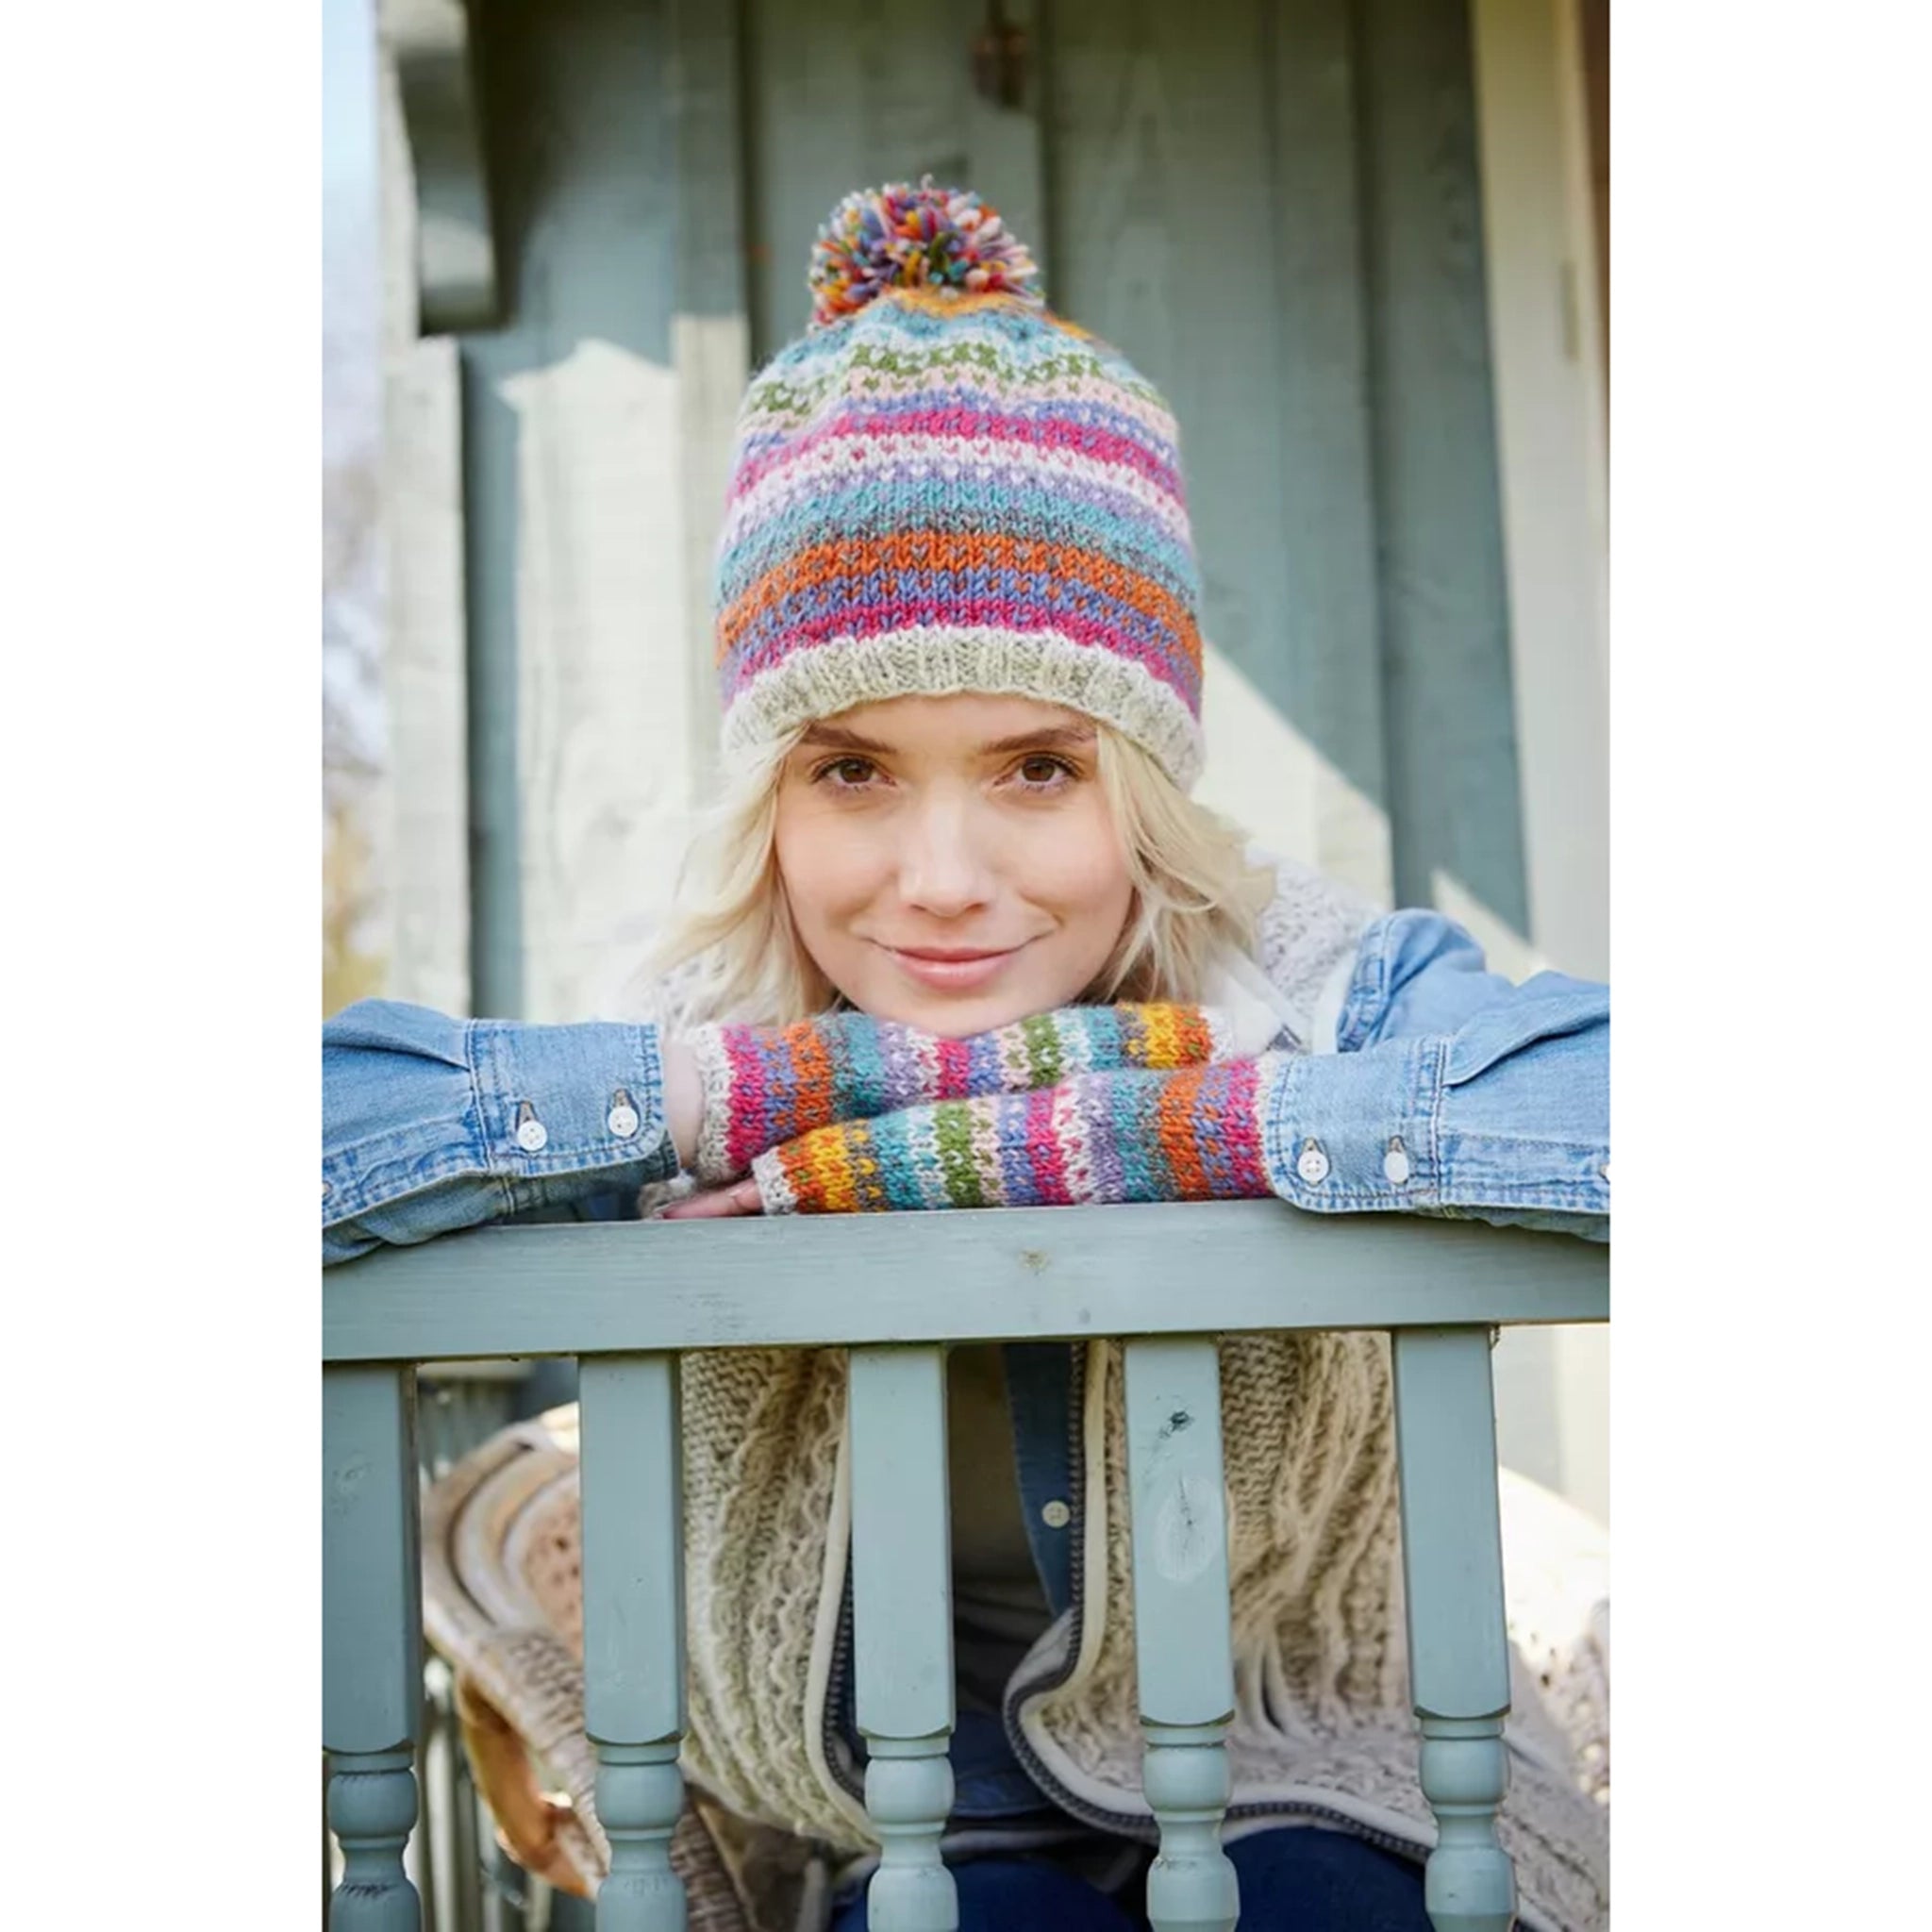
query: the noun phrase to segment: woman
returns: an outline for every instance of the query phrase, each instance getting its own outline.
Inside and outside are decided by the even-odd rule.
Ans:
[[[1027,254],[972,195],[927,187],[850,196],[813,254],[814,325],[749,386],[718,566],[718,647],[729,779],[644,1024],[521,1027],[365,1002],[326,1027],[325,1260],[516,1212],[589,1211],[616,1194],[675,1216],[1276,1194],[1314,1212],[1423,1210],[1604,1234],[1607,1205],[1607,991],[1549,974],[1512,989],[1459,927],[1425,910],[1385,915],[1299,867],[1265,860],[1187,795],[1200,766],[1198,591],[1172,418],[1121,356],[1043,308]],[[1416,1784],[1400,1617],[1388,1354],[1379,1337],[1241,1337],[1222,1352],[1238,1685],[1231,1844],[1249,1925],[1296,1902],[1296,1924],[1424,1928],[1420,1860],[1434,1833]],[[963,1927],[1130,1925],[1141,1804],[1124,1539],[1107,1533],[1125,1483],[1118,1350],[1100,1344],[956,1349],[949,1368],[958,1514],[958,1825],[980,1855],[958,1862]],[[851,1705],[841,1359],[813,1351],[715,1351],[685,1364],[691,1780],[735,1821],[838,1867],[866,1845]],[[1597,1680],[1587,1641],[1517,1693],[1503,1839],[1516,1859],[1524,1924],[1573,1932],[1607,1915],[1606,1819],[1562,1725]],[[849,1866],[831,1923],[859,1932],[866,1918]],[[774,1888],[799,1861],[764,1859]]]

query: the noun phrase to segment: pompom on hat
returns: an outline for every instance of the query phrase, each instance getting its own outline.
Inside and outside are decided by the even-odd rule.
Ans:
[[[1000,217],[970,192],[934,189],[928,183],[917,190],[903,186],[856,192],[841,203],[822,228],[814,247],[808,280],[814,300],[813,327],[821,327],[860,310],[878,294],[891,288],[951,290],[969,294],[1005,294],[1037,308],[1042,306],[1036,266],[1024,244],[1008,233]]]
[[[1175,422],[1157,391],[1118,353],[1046,308],[1031,254],[974,193],[927,182],[850,194],[822,227],[810,262],[813,324],[752,379],[741,406],[715,588],[717,654],[726,753],[769,744],[804,723],[887,698],[972,691],[1024,695],[1084,712],[1141,744],[1185,790],[1201,766],[1199,579],[1184,499]]]

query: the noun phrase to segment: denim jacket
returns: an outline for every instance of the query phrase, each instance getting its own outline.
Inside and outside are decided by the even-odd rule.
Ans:
[[[1608,1207],[1608,989],[1549,972],[1516,986],[1488,968],[1467,931],[1434,911],[1402,911],[1370,923],[1292,1071],[1262,1135],[1271,1184],[1286,1201],[1314,1211],[1424,1210],[1607,1238]],[[627,1218],[642,1184],[675,1175],[678,1164],[665,1121],[658,1027],[597,1022],[554,1025],[455,1019],[395,1001],[359,1001],[324,1026],[324,1266],[388,1243],[410,1243],[495,1219]],[[1024,1520],[1048,1606],[1057,1619],[1070,1604],[1078,1496],[1071,1464],[1076,1367],[1067,1344],[1031,1341],[1004,1348]],[[991,1717],[962,1722],[954,1740],[957,1824],[1014,1822],[1041,1811],[1041,1795],[1016,1759],[1005,1725]],[[833,1691],[834,1723],[855,1760],[862,1749],[852,1724],[850,1674]],[[1326,1163],[1302,1158],[1313,1140]]]

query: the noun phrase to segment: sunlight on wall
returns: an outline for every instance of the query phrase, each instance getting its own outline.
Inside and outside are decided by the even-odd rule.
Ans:
[[[1466,927],[1483,948],[1490,965],[1516,984],[1551,967],[1552,962],[1499,915],[1494,913],[1450,873],[1438,868],[1431,872],[1432,902],[1436,909]]]
[[[688,827],[692,780],[684,583],[675,562],[679,543],[677,386],[674,372],[604,341],[584,341],[561,362],[508,379],[502,391],[519,415],[518,719],[526,1018],[548,1022],[576,1017],[590,1005],[616,922],[639,908],[667,902]]]
[[[1229,658],[1209,644],[1207,648],[1202,713],[1208,758],[1197,796],[1241,825],[1263,847],[1280,857],[1298,859],[1361,891],[1380,907],[1392,907],[1392,871],[1387,813],[1356,788],[1264,697]]]

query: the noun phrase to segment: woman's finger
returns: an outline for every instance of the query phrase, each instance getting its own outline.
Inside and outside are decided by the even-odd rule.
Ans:
[[[664,1214],[665,1219],[697,1219],[728,1216],[736,1211],[731,1201],[731,1190],[724,1189],[695,1193],[666,1208]]]
[[[762,1213],[762,1202],[757,1181],[748,1177],[725,1187],[696,1193],[672,1205],[664,1210],[664,1218],[716,1218]]]

